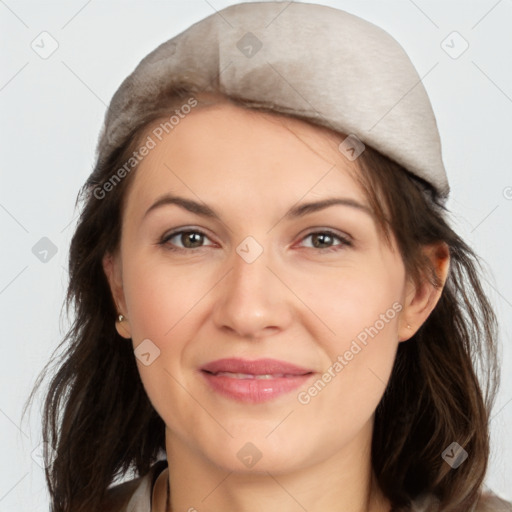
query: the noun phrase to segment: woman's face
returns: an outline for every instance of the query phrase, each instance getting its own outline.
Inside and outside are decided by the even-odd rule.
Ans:
[[[113,285],[120,310],[127,318],[122,331],[132,338],[141,378],[151,402],[167,425],[168,446],[185,446],[199,457],[228,470],[247,470],[280,472],[303,467],[342,454],[358,458],[371,440],[374,411],[384,392],[392,368],[399,339],[406,339],[401,311],[407,292],[404,266],[393,242],[393,250],[381,240],[364,195],[348,171],[356,166],[338,150],[339,139],[328,131],[297,120],[278,118],[226,104],[192,110],[160,141],[148,131],[156,144],[139,165],[126,198],[120,252],[114,262],[114,276],[122,291]],[[273,379],[244,379],[231,373],[209,376],[200,368],[225,357],[253,361],[268,357],[303,368],[308,376],[276,377],[280,368],[269,370]],[[168,194],[198,205],[193,212],[170,201],[151,207]],[[323,208],[300,208],[305,204],[335,198],[343,201]],[[201,214],[200,209],[215,212],[215,216]]]

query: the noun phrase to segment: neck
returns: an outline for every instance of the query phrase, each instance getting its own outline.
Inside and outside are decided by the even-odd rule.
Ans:
[[[202,456],[199,452],[192,450],[166,430],[166,446],[169,469],[163,472],[157,490],[155,485],[155,505],[152,510],[171,512],[182,510],[213,512],[258,512],[263,509],[272,512],[296,512],[298,507],[312,512],[339,511],[362,512],[390,512],[390,504],[377,485],[371,466],[370,444],[363,453],[359,450],[361,443],[360,439],[336,453],[329,458],[309,465],[302,465],[291,472],[279,473],[268,470],[242,472],[228,468],[221,468]],[[170,488],[170,507],[166,511],[167,491],[168,484]]]

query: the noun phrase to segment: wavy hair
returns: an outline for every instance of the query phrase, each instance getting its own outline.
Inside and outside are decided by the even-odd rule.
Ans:
[[[408,275],[418,282],[427,278],[436,286],[440,285],[439,278],[420,249],[425,245],[443,241],[448,245],[451,258],[449,272],[440,300],[425,322],[410,340],[400,343],[389,383],[376,410],[372,443],[372,465],[379,485],[397,512],[408,510],[413,499],[425,494],[433,495],[442,510],[448,512],[468,512],[478,501],[489,458],[489,417],[499,381],[497,358],[497,328],[495,314],[481,286],[481,265],[475,253],[449,226],[448,212],[431,186],[368,145],[356,161],[358,171],[356,176],[377,216],[380,231],[388,238],[390,231],[395,237]],[[136,128],[119,148],[104,160],[98,160],[93,171],[79,192],[75,206],[81,202],[80,214],[69,250],[69,281],[65,302],[67,315],[72,308],[74,315],[73,323],[38,377],[24,411],[51,368],[52,373],[43,404],[42,428],[43,440],[55,449],[55,458],[45,449],[45,473],[53,512],[83,512],[100,509],[110,485],[130,472],[137,476],[146,474],[165,449],[165,425],[151,404],[140,379],[132,348],[115,330],[114,321],[117,311],[102,265],[104,254],[115,252],[120,243],[123,202],[136,168],[99,200],[94,194],[139,148],[149,127],[199,91],[193,84],[175,84],[155,98],[148,98]],[[440,455],[454,440],[468,452],[469,458],[454,471]],[[246,108],[286,115],[274,108],[244,102],[241,98],[223,98]]]

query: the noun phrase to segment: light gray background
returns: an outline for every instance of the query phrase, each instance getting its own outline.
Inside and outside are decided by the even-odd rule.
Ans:
[[[196,21],[234,2],[219,0],[159,1],[122,1],[80,0],[53,2],[0,0],[0,32],[4,45],[0,64],[1,157],[0,218],[1,233],[0,300],[2,335],[0,366],[0,432],[1,436],[0,511],[48,511],[48,501],[42,470],[33,454],[41,440],[39,419],[40,401],[36,402],[30,419],[20,422],[21,409],[38,373],[70,325],[64,314],[60,317],[68,277],[66,270],[69,242],[76,222],[75,200],[79,188],[92,170],[96,143],[106,106],[121,81],[149,51]],[[512,463],[512,376],[512,275],[510,271],[512,200],[511,144],[512,94],[512,0],[453,1],[407,0],[326,0],[318,2],[347,10],[384,28],[403,45],[422,77],[437,118],[443,146],[443,154],[452,190],[449,204],[456,228],[483,258],[488,271],[486,286],[501,321],[501,359],[503,366],[503,382],[492,417],[492,454],[486,485],[506,499],[512,500]],[[470,44],[468,50],[455,60],[445,52],[440,43],[455,30]],[[58,48],[47,60],[40,57],[30,46],[46,30],[58,43]],[[50,238],[58,252],[44,264],[31,250],[42,237]]]

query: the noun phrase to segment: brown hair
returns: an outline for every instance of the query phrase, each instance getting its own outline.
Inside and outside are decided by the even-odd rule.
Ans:
[[[407,510],[412,500],[422,494],[434,494],[443,510],[457,512],[468,511],[478,500],[489,457],[489,417],[499,380],[496,350],[496,318],[482,288],[479,275],[481,269],[476,255],[448,225],[447,212],[435,189],[371,147],[367,147],[357,160],[360,172],[357,176],[377,216],[382,232],[394,234],[408,274],[418,281],[424,277],[439,287],[439,279],[421,252],[422,245],[443,241],[448,245],[451,259],[449,274],[439,302],[413,338],[400,344],[390,380],[376,411],[372,447],[372,464],[378,483],[397,511]],[[57,451],[55,459],[45,452],[46,474],[53,512],[82,512],[99,509],[110,484],[130,471],[144,476],[165,448],[164,423],[152,406],[140,379],[131,344],[123,343],[114,326],[117,312],[102,265],[103,256],[116,250],[120,242],[123,202],[135,168],[101,199],[95,197],[94,190],[106,183],[140,145],[147,128],[197,91],[194,87],[178,86],[148,103],[145,116],[123,144],[105,160],[100,160],[76,198],[84,202],[70,248],[66,312],[73,306],[75,315],[73,324],[56,350],[63,348],[63,354],[53,357],[40,374],[29,398],[29,403],[55,359],[58,367],[49,384],[44,403],[43,439]],[[440,455],[454,440],[468,452],[469,458],[454,471]],[[250,108],[258,107],[231,97],[232,102]]]

